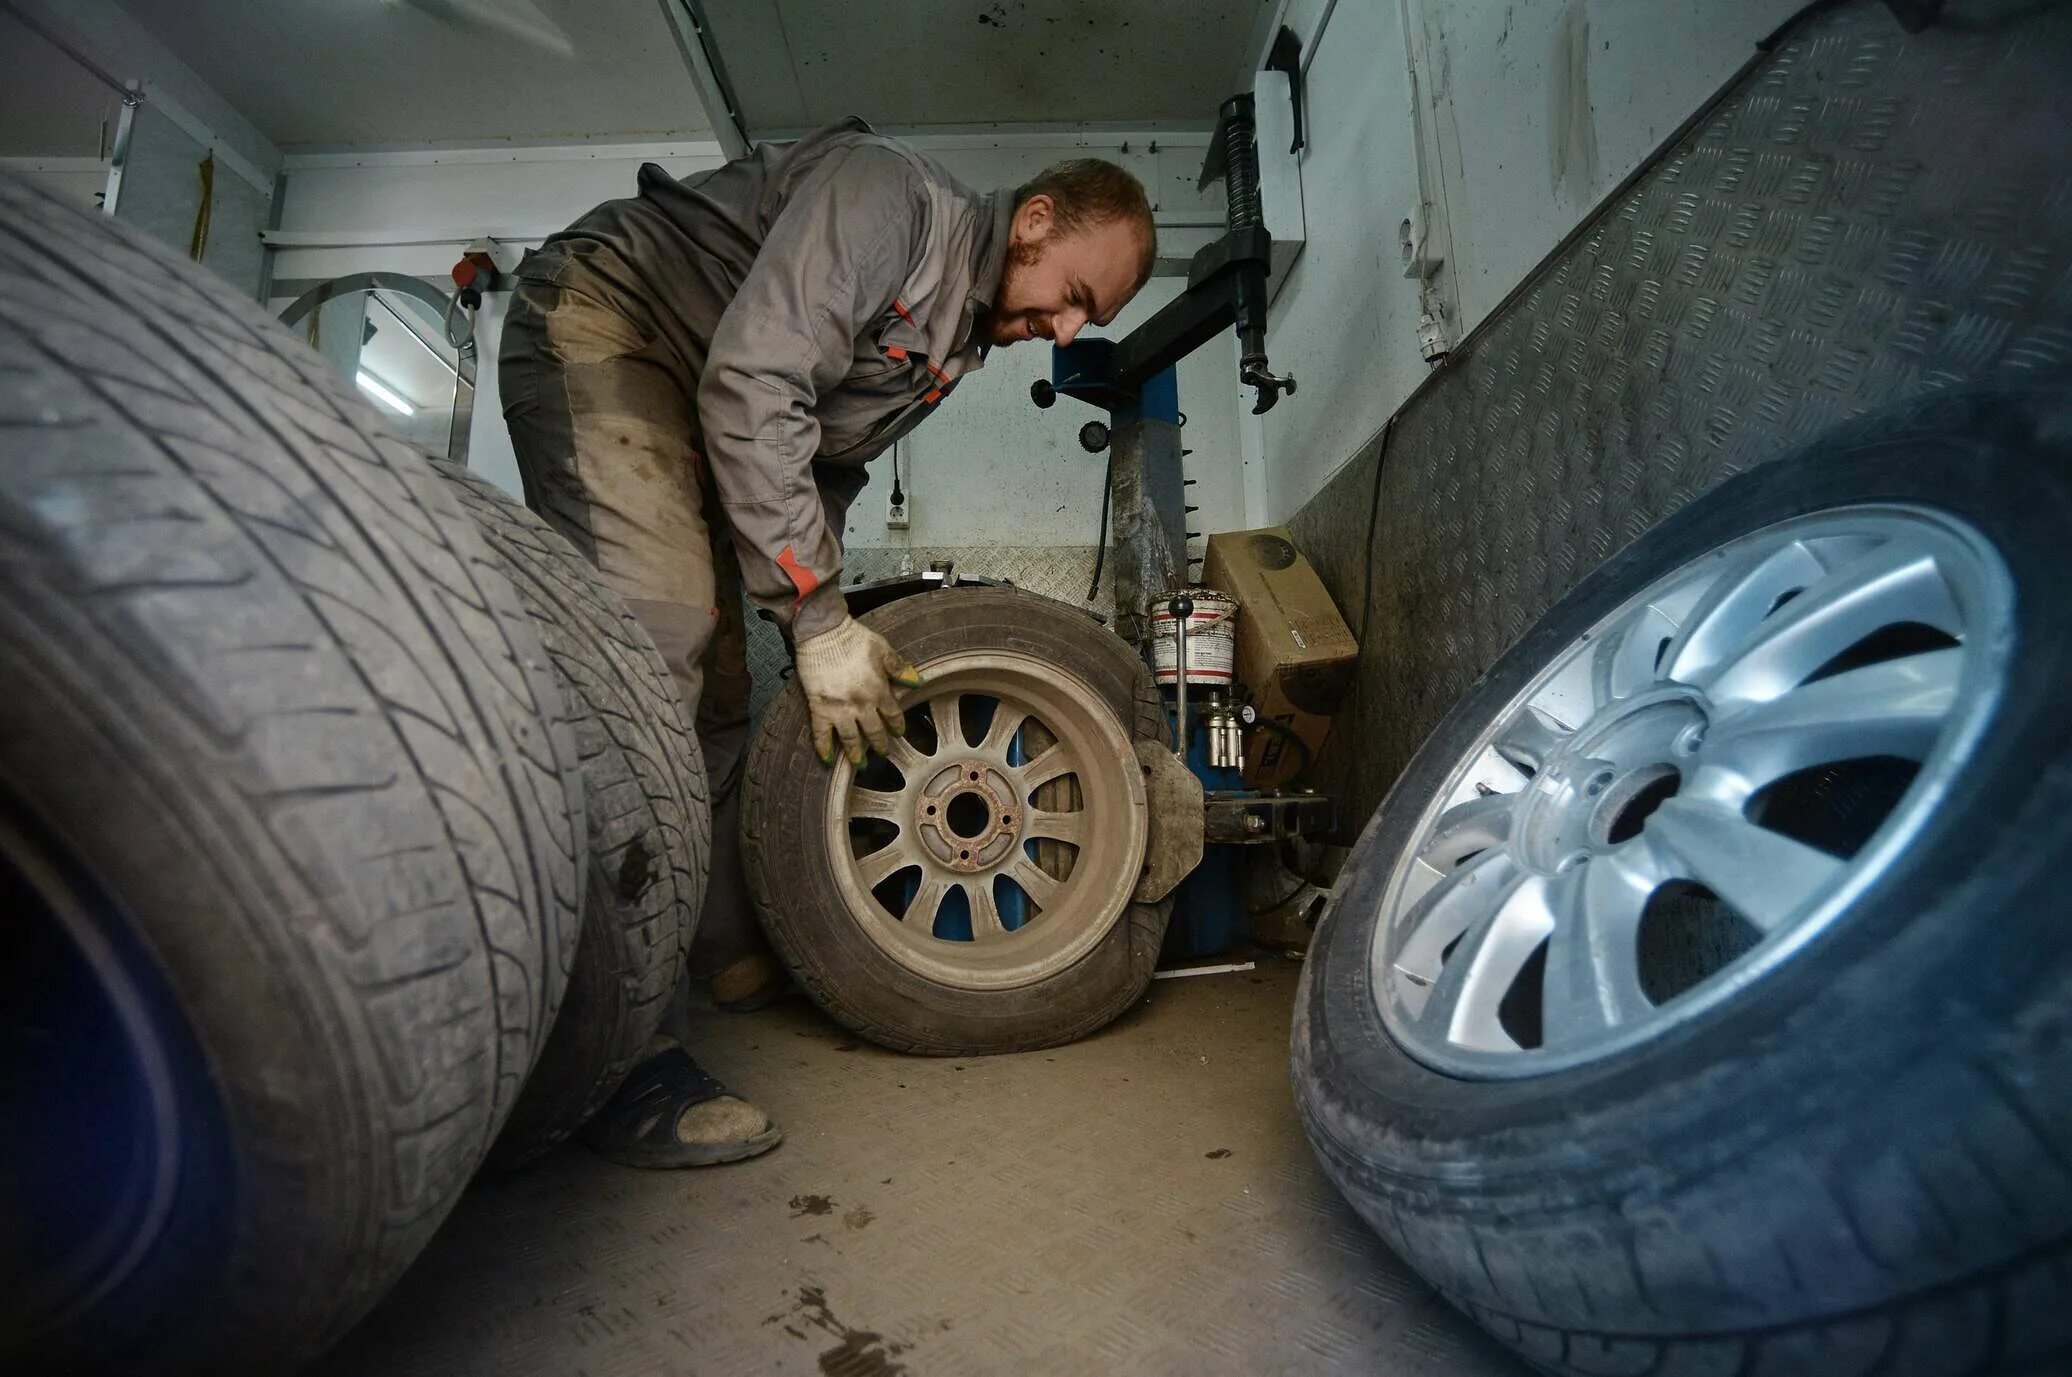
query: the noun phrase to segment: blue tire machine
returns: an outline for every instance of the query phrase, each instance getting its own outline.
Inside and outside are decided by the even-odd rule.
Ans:
[[[1289,835],[1328,831],[1336,824],[1332,800],[1312,793],[1246,790],[1241,783],[1242,733],[1254,724],[1248,707],[1215,690],[1189,695],[1186,628],[1191,611],[1184,448],[1176,369],[1177,361],[1230,327],[1238,332],[1240,383],[1255,389],[1254,415],[1296,392],[1296,379],[1271,372],[1265,344],[1271,240],[1261,214],[1253,97],[1244,93],[1224,102],[1199,185],[1226,183],[1227,232],[1193,256],[1184,292],[1121,340],[1085,339],[1053,348],[1051,376],[1031,384],[1031,401],[1045,409],[1066,395],[1106,410],[1109,419],[1083,425],[1079,439],[1085,450],[1108,455],[1101,538],[1102,558],[1114,559],[1115,630],[1149,659],[1151,651],[1149,608],[1161,600],[1176,617],[1178,673],[1167,695],[1175,753],[1202,785],[1204,857],[1180,887],[1166,955],[1198,957],[1226,949],[1244,933],[1239,846],[1274,843]]]

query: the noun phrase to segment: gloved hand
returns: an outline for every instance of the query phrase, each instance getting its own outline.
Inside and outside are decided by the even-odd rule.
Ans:
[[[832,765],[837,737],[852,765],[863,765],[866,743],[883,753],[889,748],[889,736],[905,734],[905,718],[889,686],[893,683],[916,688],[923,682],[918,671],[879,634],[847,616],[837,626],[796,644],[794,655],[797,676],[807,702],[814,748],[823,764]]]

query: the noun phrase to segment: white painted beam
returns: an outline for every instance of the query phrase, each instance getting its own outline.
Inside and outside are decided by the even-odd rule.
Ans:
[[[723,70],[716,62],[716,46],[696,0],[659,0],[664,17],[676,42],[702,110],[715,137],[728,160],[745,156],[750,148],[750,132],[729,91]]]

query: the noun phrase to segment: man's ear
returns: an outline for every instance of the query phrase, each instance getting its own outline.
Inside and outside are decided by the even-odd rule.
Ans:
[[[1037,241],[1047,237],[1052,227],[1055,210],[1054,200],[1046,193],[1038,193],[1030,197],[1017,208],[1014,217],[1014,227],[1019,232],[1018,237],[1026,241]]]

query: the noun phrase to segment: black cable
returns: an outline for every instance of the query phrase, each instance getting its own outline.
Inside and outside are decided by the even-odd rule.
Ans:
[[[1104,567],[1108,542],[1109,510],[1111,501],[1114,460],[1114,450],[1111,443],[1104,473],[1104,484],[1100,507],[1099,528],[1096,545],[1096,562],[1085,600],[1091,602],[1096,596]]]
[[[1246,905],[1247,916],[1256,917],[1263,916],[1293,901],[1307,888],[1322,888],[1306,878],[1300,878],[1295,888],[1276,900],[1260,906]]]
[[[1389,450],[1399,412],[1391,415],[1385,423],[1377,449],[1364,547],[1365,561],[1359,633],[1359,645],[1365,647],[1370,628],[1376,539],[1383,469]]]
[[[1312,754],[1307,744],[1299,734],[1286,724],[1262,714],[1258,716],[1254,725],[1266,728],[1293,744],[1301,759],[1293,778],[1300,778],[1306,774],[1313,762]]]

